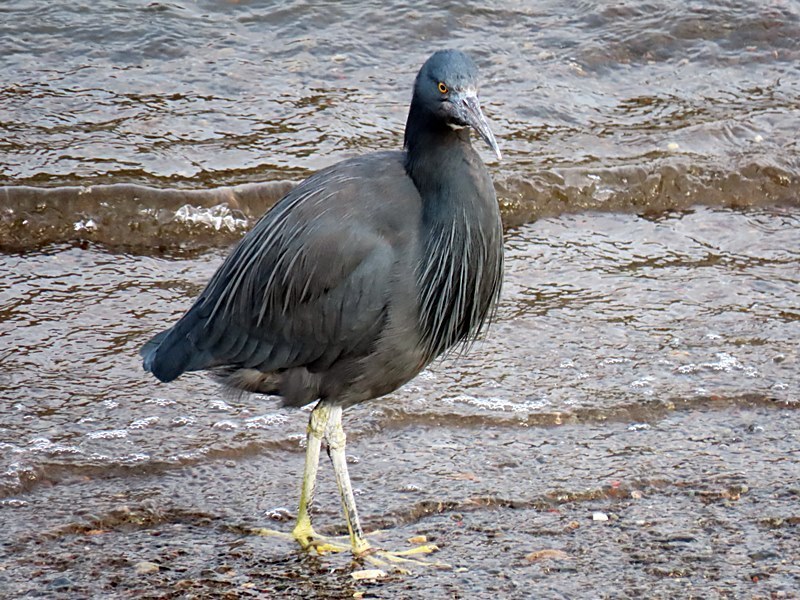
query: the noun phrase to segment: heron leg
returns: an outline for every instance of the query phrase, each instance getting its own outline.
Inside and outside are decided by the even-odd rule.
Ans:
[[[330,539],[316,533],[312,525],[310,511],[313,501],[317,477],[321,444],[324,438],[330,410],[328,406],[318,404],[311,413],[307,429],[307,443],[303,477],[296,524],[290,534],[266,528],[256,528],[251,531],[257,535],[294,539],[305,550],[313,550],[320,554],[332,552],[342,552],[350,549],[346,544],[335,542]]]
[[[318,470],[321,443],[325,435],[331,408],[323,404],[318,404],[311,413],[307,430],[307,446],[303,478],[296,524],[291,534],[304,549],[314,548],[318,553],[337,552],[347,550],[344,545],[332,543],[316,533],[312,526],[310,511],[314,495]]]
[[[449,567],[449,565],[417,559],[416,555],[432,553],[438,549],[434,544],[426,544],[403,551],[387,551],[375,548],[367,541],[360,524],[346,462],[345,447],[346,437],[342,425],[342,407],[331,406],[325,435],[328,445],[328,452],[331,459],[348,527],[353,555],[358,557],[364,556],[367,561],[379,567],[390,567],[404,571],[404,567],[422,566]]]
[[[355,500],[347,468],[345,450],[346,436],[342,426],[342,408],[338,406],[331,406],[325,431],[325,435],[328,445],[328,449],[341,499],[344,513],[348,528],[353,555],[359,556],[369,551],[371,547],[365,537],[358,518]]]
[[[325,425],[328,418],[328,407],[319,404],[315,407],[310,416],[307,431],[307,444],[303,477],[296,525],[292,533],[296,540],[305,548],[317,537],[313,530],[309,511],[313,502],[321,445],[325,430]]]
[[[346,437],[342,425],[342,407],[318,404],[311,414],[307,430],[307,448],[297,521],[291,535],[305,550],[314,550],[319,554],[351,550],[355,556],[362,556],[377,566],[399,568],[416,565],[442,567],[449,567],[445,564],[420,560],[414,556],[434,552],[438,548],[432,544],[426,544],[403,551],[393,552],[373,548],[365,537],[359,521],[355,500],[347,468],[345,450]],[[327,441],[329,455],[333,467],[349,532],[350,546],[317,534],[313,529],[310,514],[315,489],[322,439]],[[253,533],[289,538],[288,534],[267,529],[257,529]]]

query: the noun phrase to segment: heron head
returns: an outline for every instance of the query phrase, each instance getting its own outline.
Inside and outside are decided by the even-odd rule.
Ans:
[[[502,158],[497,142],[481,109],[477,94],[478,88],[478,71],[473,61],[465,54],[456,50],[442,50],[434,53],[423,65],[416,79],[414,91],[414,100],[448,126],[454,129],[469,127],[475,130],[494,152],[498,159]]]

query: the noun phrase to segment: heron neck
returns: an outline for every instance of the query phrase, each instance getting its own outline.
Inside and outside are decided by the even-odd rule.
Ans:
[[[422,200],[422,236],[421,255],[418,268],[419,324],[427,360],[431,360],[459,341],[467,343],[475,337],[489,318],[492,306],[498,294],[502,269],[502,233],[499,214],[491,179],[479,156],[469,143],[469,129],[454,130],[445,124],[428,122],[413,112],[413,103],[406,131],[405,168],[418,190]]]
[[[468,166],[473,160],[474,151],[470,143],[469,128],[454,129],[424,110],[419,108],[412,102],[405,133],[405,168],[426,203],[433,202],[440,204],[460,194],[454,194],[459,188],[464,186],[473,175]]]

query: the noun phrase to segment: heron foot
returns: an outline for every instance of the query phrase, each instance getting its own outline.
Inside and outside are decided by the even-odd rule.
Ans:
[[[314,552],[318,555],[323,555],[333,553],[347,552],[352,549],[346,537],[342,537],[342,543],[333,540],[337,539],[320,536],[313,539],[308,539],[300,543],[304,550]]]
[[[335,537],[329,537],[318,534],[311,528],[303,528],[299,530],[296,528],[291,533],[265,528],[255,528],[250,531],[255,535],[273,537],[277,537],[289,541],[295,541],[305,550],[321,555],[332,553],[346,552],[352,550],[347,536]]]
[[[295,541],[306,551],[321,555],[346,552],[352,552],[357,559],[361,559],[377,567],[385,568],[392,567],[395,571],[408,572],[414,567],[429,567],[446,569],[453,568],[449,564],[432,560],[427,560],[421,557],[435,553],[439,548],[434,544],[424,543],[405,550],[390,551],[377,547],[373,547],[366,539],[360,538],[358,548],[354,548],[348,536],[339,536],[331,537],[318,534],[310,527],[297,527],[290,533],[267,528],[254,528],[250,530],[253,535],[275,537],[290,541]],[[370,535],[381,534],[379,530]]]
[[[439,549],[435,544],[429,544],[425,543],[406,550],[394,551],[390,551],[377,548],[371,548],[361,555],[365,560],[375,566],[384,568],[391,567],[398,571],[407,573],[414,567],[420,567],[448,569],[453,567],[449,564],[433,560],[428,560],[421,557],[431,554]]]

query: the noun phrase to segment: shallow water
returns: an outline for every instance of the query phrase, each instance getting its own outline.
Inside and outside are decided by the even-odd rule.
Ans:
[[[420,530],[443,545],[442,560],[463,566],[469,573],[447,575],[454,589],[470,595],[531,576],[524,557],[546,543],[573,554],[586,551],[581,542],[548,538],[547,512],[559,512],[559,531],[574,521],[589,526],[592,511],[630,511],[613,525],[635,529],[636,536],[697,537],[699,523],[675,518],[676,503],[731,503],[731,493],[758,504],[756,511],[728,516],[757,530],[744,544],[751,553],[765,545],[763,519],[797,520],[798,428],[798,370],[800,230],[796,212],[784,209],[702,209],[650,219],[628,214],[590,213],[542,220],[507,234],[507,278],[497,322],[469,354],[438,362],[394,395],[351,409],[346,416],[354,482],[367,526],[391,528],[385,543],[401,544]],[[266,541],[222,532],[279,519],[277,526],[288,529],[302,465],[303,431],[308,412],[277,409],[273,402],[255,397],[225,398],[212,380],[196,374],[162,386],[142,374],[136,350],[154,329],[180,314],[223,258],[218,250],[179,260],[110,253],[100,248],[62,246],[20,256],[2,255],[2,269],[17,275],[0,290],[4,347],[1,491],[7,546],[15,556],[8,584],[20,592],[45,587],[59,575],[33,567],[46,556],[63,561],[69,590],[111,590],[109,577],[89,578],[86,568],[101,568],[109,553],[99,538],[97,555],[85,569],[64,558],[63,541],[157,532],[182,548],[198,537],[215,548],[236,544],[260,556]],[[203,561],[177,557],[163,547],[126,538],[114,572],[131,573],[135,563],[149,559],[169,566],[177,559],[194,579]],[[322,529],[337,532],[342,525],[329,471],[324,468],[316,513]],[[232,587],[250,581],[269,591],[294,549],[273,539],[269,574],[251,574]],[[497,574],[495,536],[511,545],[512,573],[507,581]],[[796,565],[775,573],[773,590],[792,589],[800,580]],[[451,528],[466,510],[476,529]],[[496,533],[470,554],[464,554],[488,528]],[[652,573],[637,573],[636,585],[654,585]],[[643,562],[657,564],[655,550],[643,548]],[[296,577],[317,577],[302,560]],[[616,545],[619,531],[592,543]],[[486,587],[476,573],[488,570],[491,584]],[[623,565],[608,563],[611,572],[628,573]],[[571,589],[577,594],[587,582],[579,577]],[[338,559],[334,562],[345,576],[349,567]],[[524,536],[513,520],[524,517]]]
[[[0,184],[0,247],[23,249],[38,244],[86,239],[119,247],[203,247],[230,242],[286,188],[219,188],[257,182],[293,180],[358,152],[400,147],[413,76],[432,49],[456,46],[472,54],[481,68],[483,105],[501,142],[505,159],[499,163],[487,152],[508,225],[589,208],[662,211],[697,204],[744,206],[796,202],[800,188],[800,155],[796,133],[800,128],[800,11],[795,2],[671,2],[610,5],[590,2],[493,3],[455,3],[425,7],[358,2],[317,5],[294,1],[276,8],[256,2],[46,3],[22,1],[0,6]],[[101,188],[126,182],[146,187]]]
[[[590,2],[409,7],[401,3],[284,4],[279,10],[259,3],[46,4],[21,1],[0,8],[0,293],[0,596],[243,597],[512,597],[792,597],[800,587],[800,488],[798,340],[800,336],[800,162],[798,158],[800,13],[795,2],[666,3],[629,6]],[[483,99],[506,157],[501,164],[482,151],[493,173],[506,226],[506,281],[497,321],[467,355],[447,357],[391,396],[350,409],[345,418],[353,480],[366,529],[386,528],[378,543],[397,548],[419,533],[442,546],[437,559],[455,566],[371,584],[353,582],[349,557],[307,557],[282,540],[244,535],[247,527],[268,525],[289,531],[299,485],[307,411],[279,410],[269,398],[226,398],[209,378],[197,373],[163,386],[141,372],[138,347],[185,310],[248,225],[302,175],[358,152],[399,146],[414,72],[432,49],[449,46],[470,50],[484,73]],[[325,464],[315,509],[322,532],[343,533],[333,479]],[[160,564],[158,573],[136,574],[141,560]],[[553,548],[567,555],[548,559],[525,558]]]
[[[800,260],[800,221],[791,211],[700,209],[653,220],[632,215],[588,214],[542,220],[508,233],[505,287],[497,320],[486,339],[469,353],[439,362],[396,395],[361,408],[349,429],[355,434],[413,423],[466,422],[476,426],[548,426],[568,421],[649,419],[678,404],[716,397],[758,396],[782,406],[797,404]],[[262,398],[225,399],[209,377],[193,373],[170,385],[160,385],[141,372],[137,349],[156,328],[179,317],[222,260],[222,252],[213,251],[194,258],[170,259],[113,254],[100,249],[63,246],[21,256],[1,255],[3,271],[14,274],[0,289],[4,346],[2,390],[10,400],[3,418],[6,455],[17,466],[5,471],[4,496],[13,495],[47,474],[36,473],[41,464],[91,467],[194,462],[209,453],[236,451],[254,444],[287,451],[297,447],[307,415],[293,410],[277,410]]]

